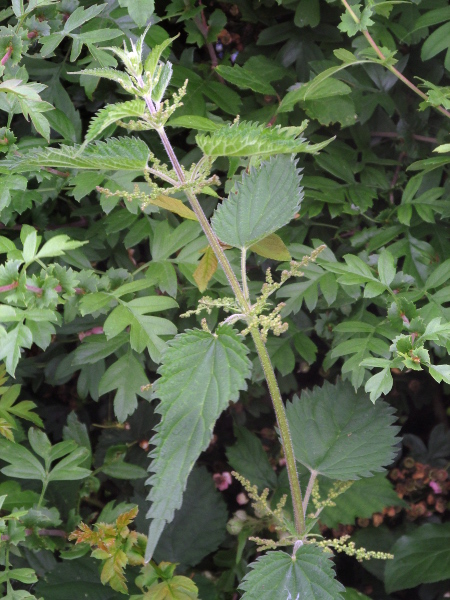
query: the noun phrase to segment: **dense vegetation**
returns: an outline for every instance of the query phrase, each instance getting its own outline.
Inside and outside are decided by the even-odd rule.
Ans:
[[[449,225],[450,7],[448,1],[244,0],[218,2],[126,0],[95,4],[81,0],[0,1],[0,367],[0,530],[1,590],[7,599],[80,600],[163,600],[388,599],[437,600],[448,596],[450,585],[449,465],[450,231]]]

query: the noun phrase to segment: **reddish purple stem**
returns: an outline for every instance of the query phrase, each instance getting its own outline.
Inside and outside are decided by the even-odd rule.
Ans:
[[[14,289],[19,285],[17,281],[16,281],[12,283],[4,286],[0,286],[0,293],[1,293],[13,290]]]
[[[4,66],[11,56],[13,51],[13,50],[12,46],[9,46],[5,54],[2,58],[0,62],[1,65]]]

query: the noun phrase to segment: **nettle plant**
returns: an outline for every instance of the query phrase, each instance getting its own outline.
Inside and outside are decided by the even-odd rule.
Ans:
[[[309,83],[290,89],[271,115],[271,127],[237,119],[232,123],[179,111],[189,105],[191,89],[167,60],[171,39],[146,47],[153,28],[122,48],[96,45],[124,35],[118,28],[91,25],[103,7],[76,8],[74,3],[15,3],[0,17],[17,17],[17,24],[1,29],[1,107],[9,116],[0,134],[2,218],[5,224],[40,200],[48,184],[52,194],[67,187],[78,201],[97,189],[106,218],[106,235],[113,240],[127,228],[126,249],[150,237],[152,260],[129,272],[122,268],[95,270],[104,233],[103,221],[91,228],[88,242],[73,228],[65,233],[22,225],[18,239],[0,236],[0,250],[7,257],[0,269],[1,358],[13,376],[23,349],[50,349],[55,334],[78,335],[82,342],[59,361],[53,356],[45,369],[49,378],[70,378],[78,369],[77,393],[95,399],[113,392],[116,422],[101,426],[124,435],[94,459],[87,429],[72,413],[63,432],[63,441],[52,445],[46,434],[32,427],[25,436],[15,417],[43,426],[30,404],[16,403],[18,387],[2,395],[0,425],[3,474],[37,483],[32,491],[21,492],[14,481],[2,489],[2,558],[6,568],[1,580],[11,598],[34,598],[10,581],[34,585],[34,569],[9,568],[11,555],[21,558],[26,549],[60,550],[67,562],[89,553],[101,562],[101,582],[120,592],[138,600],[171,597],[182,600],[204,594],[208,583],[175,574],[175,561],[186,571],[224,540],[211,528],[207,550],[190,547],[205,518],[196,505],[197,495],[208,498],[223,526],[228,518],[205,469],[193,466],[210,443],[216,419],[254,383],[266,379],[276,417],[285,466],[277,476],[258,437],[236,424],[236,444],[227,449],[227,460],[252,502],[254,517],[238,510],[228,523],[228,531],[237,537],[237,554],[220,556],[229,573],[221,588],[233,594],[237,576],[244,598],[353,598],[334,577],[331,552],[344,552],[359,559],[389,558],[392,554],[363,549],[347,538],[321,539],[318,521],[334,528],[341,522],[333,511],[337,504],[348,523],[381,509],[372,497],[382,495],[382,506],[405,506],[380,474],[396,455],[394,412],[380,396],[392,390],[394,373],[425,370],[438,382],[450,383],[450,367],[444,363],[450,337],[446,308],[450,258],[437,265],[435,246],[446,250],[449,242],[428,243],[417,232],[418,218],[434,227],[434,214],[445,215],[444,189],[428,173],[446,166],[447,156],[423,160],[410,167],[418,172],[404,187],[400,203],[388,206],[379,216],[369,211],[378,182],[370,165],[377,160],[366,150],[361,165],[344,142],[309,144],[301,137],[307,126],[274,126],[272,119],[285,116],[297,106],[324,125],[354,123],[356,111],[351,88],[367,90],[367,79],[348,74],[369,64],[404,82],[429,105],[448,117],[448,91],[425,80],[426,94],[408,82],[396,66],[395,49],[376,46],[367,29],[380,14],[388,17],[392,6],[346,4],[340,29],[351,36],[361,34],[352,50],[340,48]],[[134,505],[104,506],[94,527],[82,524],[71,536],[79,545],[67,552],[58,511],[45,507],[55,481],[79,481],[77,507],[68,517],[66,529],[78,526],[80,502],[100,487],[99,475],[139,480],[146,470],[124,459],[136,440],[125,436],[132,419],[157,432],[150,441],[150,493],[138,516]],[[68,38],[71,42],[70,61],[88,53],[67,77],[80,78],[89,98],[101,78],[117,84],[120,101],[102,108],[92,120],[82,144],[80,132],[62,112],[43,100],[44,84],[28,83],[21,55],[37,36],[42,38],[41,57],[49,57]],[[291,345],[310,364],[318,349],[294,319],[303,304],[320,314],[315,329],[328,346],[323,368],[328,373],[341,358],[343,380],[303,393],[284,406],[273,367],[288,375],[295,365]],[[419,574],[413,559],[426,539],[436,554],[445,544],[448,526],[430,522],[385,547],[399,559],[387,560],[384,578],[389,591],[445,578],[445,569]],[[315,218],[326,207],[332,216],[367,219],[373,228],[355,228],[350,245],[338,257],[317,238],[307,245],[291,236],[289,249],[277,232],[289,223]],[[215,72],[234,85],[260,93],[276,93],[263,77],[277,70],[269,59],[242,66],[219,65]],[[213,280],[220,283],[197,303],[197,295],[186,286],[188,330],[175,336],[177,277],[174,264],[189,284],[204,292]],[[70,143],[55,148],[27,140],[17,143],[11,126],[16,115],[23,115],[49,143],[50,127]],[[180,160],[166,133],[167,126],[198,130],[192,165]],[[170,15],[184,14],[190,8],[200,39],[211,45],[217,13],[204,31],[199,7],[173,4]],[[276,272],[266,270],[264,283],[248,278],[248,268],[255,255],[281,263]],[[228,160],[228,194],[212,215],[199,194],[217,199],[218,172],[223,171]],[[308,191],[304,199],[299,154],[312,155],[328,176],[305,177]],[[300,2],[294,18],[315,27],[318,2]],[[150,522],[148,537],[128,527],[145,509]],[[246,571],[248,537],[264,552]],[[277,26],[275,39],[291,46],[291,29]],[[156,420],[139,398],[158,401]],[[134,2],[127,7],[136,24],[144,25]],[[127,137],[109,137],[117,126],[137,134]],[[238,95],[223,85],[224,106]],[[171,212],[166,220],[148,218],[161,209]],[[159,380],[149,383],[147,365],[159,372]],[[437,24],[443,18],[430,11],[426,23]],[[83,572],[84,582],[97,582],[97,574]],[[184,551],[173,559],[171,539]],[[416,450],[416,456],[433,456],[431,448]],[[53,593],[40,581],[36,594]],[[37,180],[36,189],[27,189],[27,176]],[[435,468],[447,467],[438,453]],[[169,86],[176,89],[171,100],[165,99]],[[123,254],[117,253],[117,263],[126,264]],[[205,95],[215,90],[210,81]]]
[[[274,527],[278,539],[251,538],[264,549],[271,549],[254,563],[240,585],[245,598],[340,598],[344,589],[334,578],[330,554],[332,549],[362,558],[391,556],[359,549],[346,539],[322,540],[315,526],[322,510],[348,488],[348,482],[373,475],[394,459],[397,429],[393,411],[383,400],[373,404],[364,392],[355,392],[349,383],[328,384],[296,398],[285,408],[265,343],[270,332],[278,336],[288,329],[280,314],[285,304],[272,305],[270,299],[288,279],[297,277],[326,250],[321,244],[299,262],[293,261],[276,276],[269,269],[260,293],[253,297],[247,281],[247,256],[250,251],[283,261],[290,253],[275,232],[299,214],[303,193],[296,153],[316,153],[328,144],[309,145],[300,136],[305,127],[268,127],[239,121],[219,126],[206,119],[196,119],[208,132],[195,137],[203,156],[188,169],[181,166],[164,128],[186,91],[183,85],[170,100],[163,100],[172,72],[171,62],[161,62],[161,55],[171,40],[153,48],[144,61],[143,53],[145,33],[130,47],[108,49],[122,60],[124,72],[105,67],[83,70],[83,75],[108,78],[118,83],[134,99],[105,107],[92,120],[82,146],[39,149],[5,160],[2,166],[24,172],[33,167],[59,169],[123,170],[140,173],[145,181],[135,184],[133,191],[98,188],[107,198],[116,197],[139,203],[143,210],[153,203],[185,217],[188,208],[175,196],[183,191],[190,204],[190,218],[199,222],[209,244],[196,275],[205,287],[219,263],[234,296],[206,297],[187,316],[222,309],[228,316],[211,332],[205,317],[201,329],[189,329],[174,338],[163,353],[159,379],[152,385],[143,385],[141,392],[160,400],[157,409],[161,419],[155,429],[150,456],[149,528],[144,562],[151,560],[161,535],[181,505],[188,477],[201,452],[209,446],[214,425],[223,410],[245,390],[251,369],[245,338],[250,339],[260,360],[273,404],[286,465],[290,494],[283,494],[274,506],[253,476],[255,469],[262,469],[271,483],[274,475],[260,454],[229,459],[237,468],[236,476],[248,492],[259,520],[254,533],[261,529],[261,521]],[[81,302],[82,314],[97,312],[115,303],[102,329],[108,340],[117,340],[129,330],[131,349],[141,353],[146,347],[156,359],[153,325],[144,314],[153,309],[154,299],[121,300],[148,285],[149,279],[138,279],[112,292],[87,293]],[[84,526],[75,535],[77,541],[97,546],[92,555],[103,560],[102,581],[125,593],[123,566],[142,562],[142,555],[133,547],[142,545],[142,537],[129,538],[126,526],[132,518],[128,514],[116,527],[99,525],[97,534]],[[31,262],[80,245],[56,235],[39,250],[39,240],[31,227],[23,236],[24,251],[8,250],[25,292],[36,293],[27,282],[26,268]],[[244,166],[229,195],[208,220],[196,196],[219,182],[211,170],[214,160],[222,156],[230,158],[235,168]],[[144,141],[138,138],[111,138],[98,142],[93,140],[115,122],[132,131],[156,131],[170,160],[168,165],[156,159]],[[189,589],[175,579],[170,583],[177,598],[196,597],[193,584]],[[146,586],[167,575],[161,566],[143,574]],[[50,462],[53,455],[50,448],[38,448],[37,434],[30,432],[30,445]],[[230,248],[239,249],[239,265],[232,264],[226,254]],[[297,464],[302,464],[308,477],[306,487],[302,489]],[[114,409],[120,421],[127,416],[117,396]],[[18,318],[29,319],[27,313],[11,306]],[[56,298],[60,285],[52,280],[49,286]],[[322,489],[321,479],[336,483]],[[43,480],[45,486],[54,471],[50,470]],[[160,298],[160,307],[172,301]],[[153,598],[150,591],[138,598]],[[281,546],[290,548],[289,552],[276,549]],[[81,449],[78,461],[86,457]]]

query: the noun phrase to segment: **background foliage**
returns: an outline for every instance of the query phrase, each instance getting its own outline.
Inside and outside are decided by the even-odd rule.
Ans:
[[[234,468],[261,490],[268,486],[274,504],[289,487],[263,376],[251,343],[246,356],[233,346],[236,334],[224,327],[211,352],[226,366],[231,352],[239,355],[239,369],[223,381],[211,382],[225,393],[230,405],[207,405],[211,413],[198,431],[193,459],[205,448],[189,477],[183,499],[168,489],[152,488],[152,517],[162,507],[178,511],[163,532],[154,554],[159,566],[148,566],[141,573],[142,535],[148,531],[146,479],[151,441],[161,414],[170,410],[190,365],[182,363],[210,341],[198,330],[183,342],[168,342],[178,332],[199,327],[200,316],[179,317],[194,308],[204,292],[215,299],[228,295],[226,280],[182,196],[159,196],[141,212],[139,199],[104,192],[149,193],[141,175],[151,152],[160,160],[165,158],[155,132],[134,132],[132,140],[116,120],[131,110],[139,117],[143,109],[112,80],[80,74],[85,69],[113,68],[119,64],[107,47],[137,37],[151,21],[144,43],[151,48],[162,43],[162,56],[174,63],[170,90],[175,91],[188,79],[187,94],[171,118],[166,130],[186,170],[202,156],[200,150],[217,157],[213,167],[222,185],[199,196],[209,217],[220,198],[237,189],[244,196],[254,183],[242,179],[243,157],[305,149],[303,139],[283,141],[272,132],[277,126],[298,127],[310,119],[303,135],[320,153],[299,155],[304,197],[300,206],[294,178],[283,181],[291,202],[284,215],[272,195],[274,238],[248,255],[248,276],[251,295],[260,290],[267,267],[328,247],[304,269],[304,277],[288,282],[276,296],[286,303],[281,314],[290,326],[283,335],[266,341],[285,398],[300,395],[304,403],[288,404],[298,461],[320,473],[320,490],[330,490],[332,479],[345,479],[345,456],[337,466],[327,455],[336,436],[326,408],[323,415],[313,414],[319,395],[340,399],[335,419],[366,417],[363,436],[371,436],[376,450],[395,412],[403,439],[396,451],[373,461],[361,457],[361,478],[321,513],[319,531],[326,537],[349,535],[357,546],[394,553],[395,559],[358,562],[338,554],[335,561],[339,581],[347,587],[343,598],[441,599],[449,591],[448,468],[450,242],[449,241],[450,7],[447,0],[350,3],[362,22],[358,26],[340,2],[320,0],[211,2],[118,0],[99,5],[75,0],[0,3],[0,360],[5,362],[0,391],[2,560],[13,567],[0,578],[6,597],[104,600],[123,597],[125,578],[132,598],[164,598],[169,586],[177,598],[196,597],[182,575],[192,577],[203,600],[239,598],[238,583],[246,598],[264,598],[264,581],[246,566],[256,559],[256,545],[246,539],[272,525],[255,517],[239,483],[228,474]],[[216,214],[219,237],[230,245],[244,246],[262,242],[252,214],[248,223],[227,203]],[[250,129],[243,148],[217,131],[234,118],[260,124],[264,142],[256,144]],[[103,537],[113,541],[90,557],[89,544],[95,545],[95,529],[86,530],[75,548],[66,538],[82,520],[90,526],[104,522]],[[295,424],[310,419],[329,437],[321,455],[309,456],[311,430]],[[342,586],[332,580],[325,558],[320,582],[297,566],[299,580],[327,587],[338,597]],[[292,581],[284,553],[265,554],[256,564],[266,563]],[[184,426],[177,446],[169,448],[175,467],[186,477]],[[177,356],[177,386],[160,365],[164,351]],[[366,404],[361,416],[347,405],[354,389]],[[117,140],[99,143],[81,156],[75,146],[86,139]],[[360,30],[366,27],[386,58],[377,56]],[[387,67],[394,67],[422,91],[421,98]],[[101,127],[88,129],[92,116],[107,105]],[[165,401],[156,410],[148,384],[157,381],[158,398]],[[211,329],[223,318],[215,308],[206,318]],[[198,388],[181,388],[187,400],[198,397]],[[239,266],[239,251],[226,251],[234,268]],[[212,368],[207,361],[197,364],[203,378]],[[223,223],[237,222],[238,240]],[[290,160],[281,154],[268,166]]]

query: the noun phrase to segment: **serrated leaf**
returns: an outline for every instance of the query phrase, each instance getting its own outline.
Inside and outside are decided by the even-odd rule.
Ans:
[[[150,150],[144,141],[131,137],[124,138],[109,138],[106,142],[98,141],[84,148],[80,146],[62,146],[58,149],[52,148],[34,149],[18,158],[2,160],[1,165],[1,172],[7,172],[13,171],[24,172],[40,167],[50,167],[84,169],[128,170],[141,172],[146,168],[150,155]]]
[[[347,481],[372,476],[374,472],[384,471],[383,467],[390,464],[395,455],[396,433],[400,429],[392,424],[395,419],[392,407],[381,401],[374,406],[366,394],[359,389],[356,393],[350,383],[340,381],[335,385],[325,382],[322,388],[315,387],[312,391],[303,391],[300,400],[297,396],[287,406],[287,415],[290,427],[296,459],[311,470],[330,478]]]
[[[325,507],[320,514],[320,522],[331,528],[335,528],[342,524],[354,525],[356,518],[370,518],[375,512],[381,512],[385,507],[398,506],[408,506],[404,501],[399,498],[392,485],[385,475],[380,473],[371,477],[358,480],[353,483],[348,490],[333,500],[335,506],[329,507]],[[331,486],[331,480],[319,478],[319,486],[321,498],[326,498]]]
[[[227,81],[235,85],[241,89],[250,89],[255,92],[267,95],[276,95],[275,89],[264,78],[259,76],[251,70],[235,65],[231,67],[223,65],[216,66],[216,71]]]
[[[393,384],[393,380],[389,366],[378,373],[369,378],[365,385],[365,391],[370,394],[370,400],[374,402],[382,395],[388,394],[392,388]]]
[[[143,117],[146,109],[146,105],[144,101],[139,99],[135,99],[127,102],[112,104],[107,106],[99,111],[96,115],[90,122],[83,146],[97,138],[107,127],[119,120],[129,117],[139,118]]]
[[[310,544],[299,547],[294,557],[282,551],[269,552],[250,565],[250,571],[244,578],[239,587],[244,593],[241,600],[301,600],[343,600],[340,592],[344,592],[344,587],[335,579],[333,565],[328,556],[319,547]]]
[[[208,247],[205,252],[197,267],[193,273],[193,277],[201,293],[207,288],[209,282],[216,271],[218,266],[218,261],[211,247]]]
[[[393,560],[388,561],[385,572],[385,579],[386,589],[389,594],[398,590],[409,589],[420,584],[436,582],[450,578],[450,523],[428,523],[419,527],[409,534],[400,537],[394,545],[390,552],[395,555]]]
[[[102,377],[99,383],[99,396],[117,389],[114,400],[114,411],[118,420],[123,423],[128,415],[132,414],[137,408],[137,394],[140,394],[141,386],[149,384],[141,364],[137,359],[133,353],[129,351],[109,367]]]
[[[222,242],[234,247],[247,248],[274,232],[290,221],[298,211],[303,198],[302,189],[300,185],[301,178],[295,162],[288,156],[279,155],[262,164],[258,170],[252,168],[248,174],[244,174],[241,181],[236,183],[228,198],[218,207],[213,216],[211,223],[216,234]]]
[[[280,237],[276,234],[272,233],[251,246],[249,249],[259,255],[273,260],[282,261],[290,261],[291,257],[290,252]]]
[[[328,144],[331,140],[310,146],[301,136],[308,123],[304,122],[300,127],[269,127],[249,122],[240,122],[225,126],[209,134],[200,134],[196,136],[196,142],[205,155],[213,157],[224,156],[246,157],[255,156],[268,157],[278,154],[294,154],[302,152],[315,154]]]
[[[249,480],[252,485],[256,485],[261,493],[266,486],[271,490],[275,490],[277,483],[277,477],[269,461],[266,453],[263,448],[261,441],[253,434],[244,427],[235,427],[234,432],[236,439],[236,443],[228,448],[226,452],[228,461],[235,471]]]
[[[195,129],[199,131],[214,131],[221,128],[224,124],[217,123],[207,118],[196,115],[184,115],[182,116],[176,117],[168,121],[167,125],[174,127],[181,127],[191,129]]]
[[[56,235],[44,244],[37,254],[36,259],[60,256],[64,255],[68,251],[78,248],[88,243],[87,241],[75,241],[70,239],[68,235],[63,234],[61,235]]]
[[[214,335],[204,331],[194,330],[183,333],[170,342],[159,372],[161,376],[156,385],[155,394],[161,401],[157,409],[161,416],[158,432],[151,441],[157,447],[151,452],[152,462],[149,469],[154,473],[147,482],[153,486],[148,497],[152,504],[147,516],[152,519],[150,526],[146,553],[147,561],[151,558],[164,526],[173,519],[174,513],[182,505],[182,496],[188,476],[199,454],[208,446],[214,425],[221,412],[227,407],[229,401],[238,400],[239,391],[246,388],[246,379],[250,372],[250,362],[247,357],[247,350],[237,333],[229,326],[221,326]]]
[[[188,566],[193,566],[197,564],[206,556],[217,549],[226,536],[226,523],[228,519],[228,513],[226,505],[221,493],[216,489],[210,473],[203,467],[196,467],[189,476],[181,508],[175,514],[174,520],[166,526],[155,551],[155,561],[163,560]],[[191,543],[195,537],[196,543]]]

